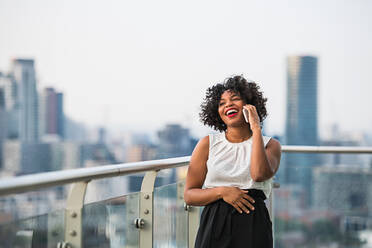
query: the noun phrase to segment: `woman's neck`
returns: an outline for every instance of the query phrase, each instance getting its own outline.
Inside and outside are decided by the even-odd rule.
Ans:
[[[248,139],[252,136],[252,132],[251,132],[250,128],[244,127],[228,127],[226,131],[225,132],[225,136],[227,140],[233,143],[237,143],[242,142]]]

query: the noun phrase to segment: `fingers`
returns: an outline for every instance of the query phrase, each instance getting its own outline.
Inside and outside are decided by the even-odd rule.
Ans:
[[[252,111],[256,111],[256,107],[255,106],[250,104],[247,104],[243,106],[245,109]]]
[[[249,202],[245,199],[241,199],[241,203],[245,206],[249,208],[249,209],[253,211],[254,210],[254,206]]]
[[[248,110],[250,116],[258,116],[258,113],[256,107],[253,105],[248,104],[242,107]]]
[[[255,209],[253,205],[247,200],[245,198],[241,198],[241,199],[233,201],[231,204],[239,213],[242,213],[243,211],[248,214]],[[253,198],[252,200],[254,201]]]
[[[244,212],[243,211],[247,213],[248,215],[249,211],[243,204],[242,204],[238,201],[233,201],[231,205],[240,213]]]
[[[224,197],[224,200],[235,208],[239,213],[243,213],[244,212],[248,214],[255,209],[253,205],[254,202],[255,204],[255,200],[252,197],[247,194],[248,192],[248,190],[244,190],[237,188],[234,189],[234,192],[235,191],[234,196],[230,195],[229,199],[225,199]],[[237,193],[235,190],[239,190]],[[239,193],[238,193],[239,191],[241,192]]]
[[[249,202],[254,203],[255,203],[255,201],[252,197],[247,194],[244,194],[243,197],[244,198],[248,200]]]
[[[236,207],[234,206],[238,211],[240,213],[242,213],[243,210],[245,213],[249,214],[249,212],[250,212],[247,208],[243,203],[238,201],[235,205],[236,205]]]

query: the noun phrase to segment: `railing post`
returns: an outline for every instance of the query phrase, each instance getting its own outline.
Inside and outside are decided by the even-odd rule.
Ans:
[[[154,194],[154,188],[155,180],[157,175],[157,171],[150,171],[145,174],[142,182],[140,198],[139,207],[139,219],[137,219],[135,225],[140,229],[139,236],[140,234],[139,243],[139,248],[153,248],[153,221],[154,215],[153,217]]]
[[[48,230],[47,247],[55,247],[57,243],[64,239],[63,224],[63,218],[64,216],[62,211],[56,211],[48,214],[48,221],[47,219],[48,225]]]
[[[274,243],[274,248],[275,246],[275,239],[274,224],[275,220],[274,215],[274,195],[273,197],[274,192],[273,190],[276,188],[280,188],[280,184],[276,182],[272,182],[272,187],[273,189],[271,193],[269,197],[269,213],[272,224],[272,236]]]
[[[126,211],[126,215],[125,219],[126,221],[131,223],[134,219],[138,218],[139,210],[139,198],[140,196],[136,194],[131,194],[126,197],[125,207]],[[138,239],[139,237],[139,230],[133,227],[128,225],[125,232],[126,247],[136,247],[139,241]]]
[[[200,211],[201,207],[194,206],[190,206],[185,204],[185,210],[188,211],[188,247],[190,248],[194,248],[194,246],[198,229],[199,227],[200,215]]]
[[[67,201],[65,213],[65,241],[61,244],[59,244],[60,247],[73,248],[82,248],[82,210],[84,203],[84,199],[88,182],[89,181],[83,181],[85,182],[80,182],[73,184],[69,195]]]
[[[185,211],[184,206],[185,202],[184,201],[184,192],[185,180],[180,180],[182,181],[177,182],[177,203],[176,226],[176,248],[180,247],[181,248],[187,246],[188,238],[188,230],[187,226],[188,222],[188,215]]]
[[[273,214],[274,203],[273,190],[272,191],[269,197],[269,212],[270,218],[272,222],[274,221],[273,218],[274,215]],[[280,188],[280,184],[276,182],[273,182],[272,184],[272,188],[274,189],[276,188]]]

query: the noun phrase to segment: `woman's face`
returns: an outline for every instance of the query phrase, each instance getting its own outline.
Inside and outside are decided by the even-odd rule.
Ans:
[[[245,104],[243,100],[238,93],[236,93],[232,91],[225,91],[221,96],[218,109],[219,114],[222,120],[227,126],[231,126],[240,125],[243,123],[241,122],[245,123],[243,113],[242,111]]]

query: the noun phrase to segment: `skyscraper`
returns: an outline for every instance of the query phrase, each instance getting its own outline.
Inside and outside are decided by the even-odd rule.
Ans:
[[[22,142],[37,142],[39,137],[38,132],[38,96],[36,86],[36,81],[34,65],[34,60],[30,59],[14,59],[13,62],[13,68],[14,78],[16,82],[18,91],[19,111],[19,137]]]
[[[45,88],[41,95],[40,104],[40,121],[41,119],[40,127],[40,131],[42,135],[58,135],[59,138],[64,139],[64,124],[63,101],[63,93],[56,92],[54,88]]]
[[[287,58],[287,100],[285,142],[288,145],[318,145],[318,131],[317,124],[318,120],[317,81],[317,66],[318,58],[311,56],[291,56]],[[285,183],[298,184],[302,185],[305,190],[311,188],[312,172],[312,167],[318,163],[317,157],[312,154],[286,154],[284,162],[284,167],[279,175],[281,181]],[[307,199],[310,201],[310,190]]]
[[[4,74],[0,73],[0,90],[3,92],[2,101],[3,108],[5,112],[2,119],[2,123],[7,126],[7,131],[3,130],[5,138],[14,139],[19,137],[19,107],[17,93],[17,86],[15,81],[13,75],[9,74]]]
[[[317,112],[317,58],[310,56],[292,56],[287,58],[287,102],[286,135],[286,143],[293,145],[318,145]]]
[[[5,98],[4,89],[0,87],[0,169],[2,166],[2,145],[7,135],[7,114],[5,108]]]

